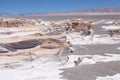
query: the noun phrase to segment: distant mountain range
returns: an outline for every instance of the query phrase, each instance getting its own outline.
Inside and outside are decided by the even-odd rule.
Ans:
[[[96,9],[82,10],[75,11],[61,12],[56,12],[42,13],[30,13],[16,14],[4,13],[0,13],[0,17],[16,17],[23,16],[21,17],[30,16],[57,16],[70,15],[98,15],[111,14],[120,14],[120,7],[115,7],[113,8],[102,8]]]

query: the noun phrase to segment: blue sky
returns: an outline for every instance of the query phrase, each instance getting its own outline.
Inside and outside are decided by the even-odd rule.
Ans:
[[[9,13],[17,13],[17,14],[21,13],[36,12],[58,12],[67,11],[82,10],[87,9],[102,8],[112,7],[116,7],[120,6],[120,0],[0,0],[0,13],[4,13],[2,12]]]

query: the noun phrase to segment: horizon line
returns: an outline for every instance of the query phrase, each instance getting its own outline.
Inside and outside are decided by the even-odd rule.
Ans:
[[[83,11],[92,10],[101,9],[114,8],[120,8],[120,6],[117,6],[113,7],[106,7],[96,8],[84,9],[75,10],[63,11],[55,11],[43,12],[26,12],[16,13],[12,12],[14,13],[8,12],[0,12],[0,14],[9,14],[18,15],[31,13],[30,14],[38,13],[42,14],[47,13],[56,13],[69,12],[79,11]]]

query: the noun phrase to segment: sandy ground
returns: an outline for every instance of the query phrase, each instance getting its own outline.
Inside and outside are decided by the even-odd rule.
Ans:
[[[60,20],[69,19],[76,19],[80,18],[85,19],[90,19],[97,20],[108,19],[106,20],[111,19],[112,20],[113,19],[118,20],[116,19],[120,19],[120,16],[118,15],[76,15],[78,16],[74,15],[76,16],[73,15],[69,16],[34,16],[30,17],[30,16],[26,18],[36,18],[34,19],[40,18],[44,20],[56,20],[56,21]]]
[[[59,51],[59,48],[53,49],[44,49],[40,47],[41,44],[45,39],[50,38],[58,39],[64,36],[63,34],[59,35],[52,35],[46,36],[48,35],[42,36],[36,36],[32,34],[28,35],[22,36],[13,36],[8,38],[4,38],[0,39],[0,46],[7,48],[10,51],[6,52],[0,52],[0,79],[1,77],[5,80],[9,80],[9,79],[12,75],[13,80],[95,80],[99,77],[113,76],[114,75],[118,73],[120,73],[120,68],[119,70],[120,64],[120,60],[119,56],[120,52],[120,43],[112,44],[93,44],[77,45],[73,45],[75,49],[75,52],[72,53],[64,52],[64,55],[62,55],[61,60],[58,56],[54,55]],[[84,56],[89,55],[94,57],[95,55],[99,55],[100,58],[103,57],[102,59],[109,56],[104,55],[107,53],[108,54],[115,54],[110,58],[115,58],[113,57],[117,56],[118,60],[117,59],[105,62],[103,61],[99,62],[99,61],[94,64],[88,64],[76,66],[64,67],[64,65],[62,63],[62,58],[65,62],[66,59],[63,58],[65,58],[69,55],[77,55]],[[25,32],[30,31],[38,31],[44,28],[44,26],[40,27],[36,26],[30,26],[30,28],[24,27],[26,28],[15,29],[17,28],[12,28],[11,30],[7,28],[0,28],[2,29],[0,33],[3,34],[4,30],[6,33],[10,31],[16,32],[15,31],[21,32],[21,31]],[[118,15],[114,16],[103,15],[101,16],[80,16],[81,18],[90,19],[101,20],[105,19],[107,20],[118,19],[119,17]],[[102,35],[106,34],[106,31],[101,27],[107,25],[102,23],[100,24],[95,25],[95,34],[100,35]],[[26,69],[26,65],[27,67],[29,66],[30,68],[30,62],[31,56],[29,55],[31,52],[32,56],[34,68]],[[16,67],[15,63],[17,63],[21,64],[22,68],[20,68],[20,69]],[[57,18],[56,16],[57,20],[60,20],[64,18],[64,17],[65,16]],[[71,17],[67,16],[69,17],[65,17],[66,19],[71,18],[77,18],[75,17]],[[7,74],[8,79],[5,77]],[[14,78],[14,76],[15,75],[18,77]],[[46,17],[48,19],[52,17]],[[8,67],[8,71],[7,73],[7,69]],[[111,80],[113,79],[109,79],[107,80]],[[23,70],[24,68],[25,70],[25,71]],[[33,70],[32,71],[32,72],[29,71]],[[12,67],[12,71],[11,69]],[[13,72],[13,76],[12,74]],[[24,78],[23,76],[24,74]]]
[[[99,76],[104,76],[104,77],[108,75],[111,76],[117,73],[120,73],[120,68],[119,70],[120,64],[120,62],[118,61],[114,62],[99,63],[90,65],[88,65],[80,66],[72,68],[66,69],[64,71],[61,75],[65,75],[62,77],[69,80],[94,80]]]
[[[86,65],[82,65],[70,68],[64,69],[62,70],[65,71],[60,74],[64,76],[62,77],[63,79],[72,80],[95,80],[98,78],[96,77],[101,77],[112,76],[118,73],[120,73],[120,61],[112,61],[108,62],[99,62],[95,64]],[[120,50],[116,48],[120,47],[120,43],[116,44],[100,44],[80,45],[82,46],[77,45],[76,44],[75,49],[77,51],[72,54],[69,55],[104,55],[104,53],[113,54],[120,54]],[[104,25],[108,25],[106,24],[98,24],[100,25],[95,25],[95,33],[99,35],[102,34],[106,34],[106,31],[101,27]],[[111,79],[109,78],[107,79],[99,79],[102,80],[119,80],[120,78]],[[106,18],[101,17],[99,18],[97,17],[96,19],[102,19],[100,18],[104,19],[107,18],[107,16],[104,16]],[[112,17],[114,16],[110,16],[109,19],[114,19],[115,17],[116,16]],[[116,17],[116,19],[120,19],[118,18]],[[93,19],[93,16],[89,16],[92,17]],[[87,18],[89,17],[84,17]]]
[[[64,70],[64,72],[60,74],[64,76],[62,77],[63,79],[74,80],[94,80],[99,76],[104,76],[104,77],[108,75],[111,76],[115,74],[120,73],[120,68],[119,70],[120,65],[120,61],[112,61],[114,62],[110,61],[112,62],[105,62],[105,63],[103,62],[95,64],[89,65],[83,65],[71,68],[66,69],[62,69]],[[120,50],[117,50],[117,49],[120,45],[120,44],[116,44],[106,45],[102,44],[104,45],[87,45],[83,46],[88,49],[87,50],[80,47],[81,46],[76,46],[76,52],[75,52],[71,55],[75,54],[73,55],[104,55],[104,53],[112,54],[112,53],[116,54],[120,54]]]

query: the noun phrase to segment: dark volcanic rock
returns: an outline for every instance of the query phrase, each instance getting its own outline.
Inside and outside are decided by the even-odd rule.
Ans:
[[[35,39],[33,40],[22,41],[14,43],[2,44],[0,46],[4,47],[5,48],[10,51],[13,51],[21,49],[27,49],[35,47],[41,44],[45,41],[44,39],[36,40]],[[0,49],[0,53],[2,53],[3,52],[3,53],[8,51],[2,51]]]

